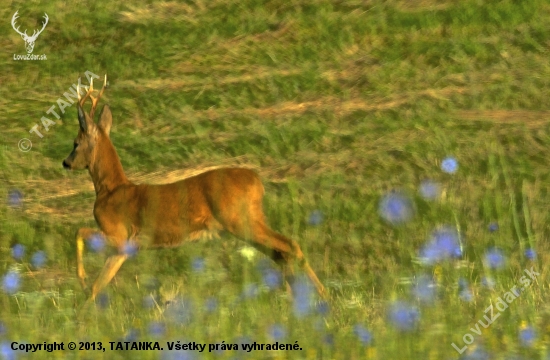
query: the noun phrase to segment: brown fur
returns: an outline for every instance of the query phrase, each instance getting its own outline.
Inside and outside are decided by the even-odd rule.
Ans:
[[[272,230],[266,225],[262,207],[264,188],[258,175],[252,170],[241,168],[227,168],[212,170],[175,183],[163,185],[137,185],[130,182],[124,172],[118,156],[109,136],[112,120],[111,112],[107,104],[103,107],[97,125],[93,121],[93,113],[105,85],[96,99],[91,95],[93,88],[92,83],[86,95],[78,104],[78,115],[80,127],[73,151],[62,163],[66,169],[88,169],[95,187],[96,197],[94,216],[101,231],[85,228],[79,229],[76,236],[77,246],[77,275],[82,285],[86,289],[86,275],[82,261],[85,240],[96,234],[100,234],[120,252],[108,259],[92,288],[92,300],[109,283],[128,256],[123,250],[128,241],[135,242],[140,248],[176,246],[186,241],[194,240],[204,236],[217,236],[218,231],[225,230],[247,241],[282,265],[286,278],[292,274],[291,262],[297,260],[308,275],[321,295],[325,296],[325,289],[305,259],[299,245],[294,241]],[[92,99],[92,110],[87,115],[82,107],[88,96]]]

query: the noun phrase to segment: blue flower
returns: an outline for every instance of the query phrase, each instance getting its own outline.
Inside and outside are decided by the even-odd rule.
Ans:
[[[535,250],[531,248],[529,248],[525,250],[525,257],[530,260],[535,260],[537,256]]]
[[[155,298],[152,296],[154,295],[147,295],[143,297],[142,306],[146,309],[151,309],[155,307],[156,303]]]
[[[473,299],[473,295],[471,291],[467,280],[463,278],[459,278],[458,282],[459,298],[463,301],[467,302],[471,302]]]
[[[205,269],[205,262],[204,258],[200,257],[194,257],[192,261],[192,268],[193,272],[198,273],[203,272]]]
[[[436,296],[436,291],[437,289],[435,281],[430,277],[426,275],[422,275],[417,278],[415,283],[413,286],[413,294],[422,302],[428,303],[433,302]]]
[[[330,306],[327,301],[321,300],[317,305],[317,312],[322,315],[324,315],[328,314],[330,310]]]
[[[329,346],[333,346],[334,344],[334,335],[331,333],[327,333],[329,334],[325,334],[325,336],[323,338],[323,343]]]
[[[250,283],[245,285],[243,290],[242,295],[245,298],[253,298],[257,296],[258,296],[259,292],[258,286],[257,285],[253,283]]]
[[[429,241],[421,250],[419,256],[425,264],[433,264],[451,258],[456,258],[462,256],[462,251],[458,233],[455,229],[445,226],[433,232]]]
[[[496,232],[499,228],[498,223],[494,222],[490,224],[489,224],[488,228],[490,232]]]
[[[441,169],[445,172],[451,174],[455,173],[458,169],[458,164],[457,160],[453,157],[447,157],[442,161],[441,165]]]
[[[379,214],[384,220],[393,225],[401,224],[411,220],[414,214],[414,209],[412,201],[401,193],[395,192],[391,192],[391,193],[384,195],[379,202]]]
[[[493,289],[495,287],[496,283],[492,277],[488,276],[484,276],[483,278],[482,276],[481,282],[483,286],[489,289]]]
[[[0,345],[0,356],[1,354],[3,360],[13,360],[17,359],[16,352],[16,351],[11,348],[11,342],[3,341]]]
[[[150,335],[156,336],[156,337],[164,335],[166,328],[165,324],[164,324],[160,322],[151,322],[148,327],[148,331]]]
[[[151,277],[146,280],[144,285],[147,290],[151,292],[155,291],[159,289],[161,285],[161,283],[158,279],[154,277]]]
[[[192,301],[184,298],[180,298],[172,301],[167,305],[165,312],[165,318],[182,325],[188,325],[192,321],[194,313],[194,307]]]
[[[88,244],[92,251],[97,252],[101,252],[105,246],[105,241],[104,237],[100,234],[93,234],[88,240]]]
[[[210,297],[205,300],[205,302],[204,307],[206,311],[210,313],[215,311],[217,309],[218,305],[218,303],[216,299],[212,297]]]
[[[272,324],[268,329],[267,333],[268,337],[274,341],[281,341],[285,339],[287,334],[287,332],[284,326],[280,324]]]
[[[251,338],[247,336],[241,336],[239,337],[238,337],[231,343],[239,345],[238,346],[238,348],[240,352],[244,352],[244,345],[246,344],[247,346],[252,344],[253,342]]]
[[[136,255],[138,251],[138,246],[136,242],[129,240],[127,241],[126,241],[121,250],[122,254],[129,255],[127,256],[132,257]]]
[[[477,347],[472,351],[463,355],[460,359],[463,360],[490,360],[491,358],[490,354],[486,352],[483,348],[479,347]]]
[[[138,340],[140,333],[141,332],[137,329],[134,328],[130,329],[126,336],[121,340],[124,342],[135,342]]]
[[[527,347],[533,347],[537,338],[535,330],[532,326],[528,326],[520,330],[519,335],[519,340],[522,346]]]
[[[282,274],[277,270],[272,268],[268,268],[263,271],[263,280],[265,284],[266,285],[272,290],[276,289],[280,287],[282,283]]]
[[[312,308],[313,287],[312,286],[308,279],[303,276],[298,276],[292,286],[292,291],[294,298],[293,306],[295,315],[300,318],[306,316],[311,312]]]
[[[31,258],[31,264],[32,264],[34,268],[41,268],[46,262],[46,255],[44,251],[38,251],[34,253]]]
[[[360,341],[363,345],[367,346],[371,345],[373,338],[372,333],[362,326],[362,325],[358,324],[354,326],[353,330],[354,334],[358,337]]]
[[[323,220],[323,215],[320,210],[316,210],[310,213],[308,220],[308,224],[315,226],[320,224]]]
[[[506,263],[506,259],[504,255],[500,249],[496,248],[491,248],[486,252],[485,257],[485,262],[488,267],[492,269],[498,269],[502,268],[505,264]]]
[[[104,309],[108,307],[110,303],[110,299],[108,294],[104,293],[101,293],[97,296],[96,301],[98,305],[101,309]]]
[[[432,201],[437,199],[440,195],[441,191],[440,186],[438,183],[431,180],[423,180],[420,185],[419,190],[419,192],[422,198],[426,200]]]
[[[390,306],[389,313],[389,319],[396,328],[401,331],[409,331],[414,329],[417,325],[419,321],[420,317],[419,310],[415,307],[407,303],[401,301],[397,301]]]
[[[8,205],[11,207],[21,207],[23,199],[23,194],[18,190],[10,190],[8,193]]]
[[[166,347],[163,348],[165,349],[163,352],[160,359],[163,360],[194,360],[198,358],[194,351],[190,350],[170,350]],[[185,344],[189,342],[188,340],[184,339],[178,339],[176,340],[172,340],[173,342],[180,341],[180,344]],[[219,356],[223,354],[223,352],[219,352]]]
[[[2,284],[4,291],[9,294],[14,294],[19,289],[20,285],[20,277],[19,273],[11,271],[4,276]]]
[[[12,256],[17,260],[22,260],[20,259],[24,256],[25,250],[25,249],[24,245],[20,244],[17,244],[12,247]]]

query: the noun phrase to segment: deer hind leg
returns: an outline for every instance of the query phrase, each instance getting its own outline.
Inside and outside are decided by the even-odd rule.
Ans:
[[[290,284],[293,283],[294,277],[294,270],[292,266],[290,266],[292,261],[288,259],[288,255],[280,251],[274,250],[261,244],[256,242],[252,242],[251,245],[266,256],[271,258],[277,265],[281,267],[283,276],[285,281],[287,290],[289,294],[292,292],[291,289]]]
[[[76,250],[77,272],[77,276],[80,283],[83,289],[86,290],[87,288],[86,280],[87,276],[83,264],[83,255],[85,246],[84,242],[89,239],[94,235],[104,236],[101,231],[88,228],[80,228],[76,234]]]
[[[308,264],[298,243],[272,230],[262,221],[257,221],[250,226],[246,226],[241,222],[232,222],[226,229],[237,236],[253,242],[256,248],[268,255],[276,262],[282,265],[284,275],[287,281],[291,279],[293,275],[293,264],[296,260],[300,266],[308,276],[315,286],[320,296],[326,299],[326,290],[315,273]]]
[[[299,265],[313,283],[321,297],[326,298],[326,290],[305,258],[301,249],[297,242],[282,235],[274,231],[261,222],[255,228],[253,240],[263,245],[273,249],[275,253],[279,252],[284,262],[283,268],[285,272],[285,276],[293,276],[293,262],[297,261]]]

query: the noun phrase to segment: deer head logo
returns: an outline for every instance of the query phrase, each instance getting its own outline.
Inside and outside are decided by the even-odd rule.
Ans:
[[[20,34],[22,38],[25,42],[25,46],[28,54],[32,54],[35,42],[39,34],[43,31],[47,24],[49,19],[46,13],[44,15],[45,22],[44,20],[42,28],[40,31],[34,30],[32,36],[27,36],[27,29],[23,32],[19,31],[19,27],[16,27],[16,21],[18,18],[18,11],[16,11],[12,18],[11,24],[15,31]]]

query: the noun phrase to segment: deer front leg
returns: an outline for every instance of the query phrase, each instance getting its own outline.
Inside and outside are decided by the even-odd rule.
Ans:
[[[97,295],[112,279],[116,274],[124,262],[130,255],[124,254],[118,254],[112,256],[108,258],[101,272],[92,287],[92,292],[91,299],[94,300]]]
[[[76,246],[77,250],[76,254],[77,268],[77,276],[80,283],[83,289],[87,288],[86,282],[85,280],[87,276],[83,264],[83,260],[84,244],[85,240],[89,239],[95,234],[102,236],[102,234],[100,231],[89,228],[82,228],[77,231],[76,236]]]

